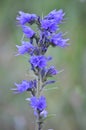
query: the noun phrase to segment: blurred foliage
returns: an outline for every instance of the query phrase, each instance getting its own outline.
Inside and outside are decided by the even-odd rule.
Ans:
[[[39,15],[47,15],[50,11],[54,9],[58,9],[62,8],[66,14],[65,18],[65,23],[61,27],[64,32],[67,32],[67,35],[70,39],[70,46],[65,49],[55,48],[57,49],[50,48],[46,55],[51,55],[52,51],[53,60],[52,64],[55,64],[58,70],[64,69],[65,70],[54,78],[58,81],[53,87],[57,86],[59,88],[51,91],[44,91],[47,98],[48,108],[47,108],[50,114],[56,114],[56,116],[48,120],[45,124],[44,130],[51,128],[55,130],[86,130],[86,0],[21,0],[23,1],[18,0],[12,1],[14,0],[0,0],[0,130],[34,130],[33,112],[32,111],[25,100],[29,96],[28,93],[20,95],[13,95],[10,89],[14,86],[14,82],[19,82],[23,79],[30,79],[34,77],[30,70],[30,66],[28,66],[27,58],[23,57],[15,57],[16,51],[17,51],[15,45],[20,44],[20,40],[22,36],[21,30],[16,24],[16,17],[19,10],[31,13],[35,13]]]

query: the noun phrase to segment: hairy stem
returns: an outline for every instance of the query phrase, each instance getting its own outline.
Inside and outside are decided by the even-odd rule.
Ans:
[[[37,76],[38,80],[37,83],[38,81],[37,87],[37,91],[36,96],[39,97],[40,95],[41,83],[41,77],[40,72],[39,70],[38,77]]]
[[[37,79],[39,80],[37,80],[38,84],[37,85],[37,90],[36,95],[39,99],[40,94],[41,84],[41,80],[40,69],[39,71]],[[35,130],[42,130],[42,122],[40,122],[40,111],[39,113],[37,109],[37,116],[36,123]]]
[[[38,130],[42,130],[42,127],[43,121],[41,121],[40,112],[38,112]]]

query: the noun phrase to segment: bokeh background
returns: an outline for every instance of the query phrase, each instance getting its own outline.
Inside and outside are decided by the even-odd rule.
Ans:
[[[30,70],[30,66],[28,65],[27,58],[21,56],[15,57],[17,50],[15,46],[16,44],[20,44],[20,40],[22,36],[21,30],[16,24],[16,17],[19,10],[31,13],[35,13],[39,15],[47,15],[51,10],[58,9],[62,8],[66,13],[65,18],[65,23],[61,27],[63,32],[67,32],[67,37],[70,38],[70,45],[68,48],[64,49],[57,48],[55,49],[50,48],[47,53],[48,56],[52,54],[53,58],[52,64],[54,64],[58,70],[64,69],[65,70],[54,78],[58,81],[51,87],[58,87],[58,89],[54,89],[49,91],[44,91],[47,98],[48,108],[48,112],[51,114],[56,114],[56,116],[48,119],[45,124],[44,130],[50,129],[59,130],[86,130],[86,0],[14,0],[0,0],[0,130],[34,130],[34,118],[33,113],[27,102],[26,103],[25,98],[29,97],[28,93],[17,95],[13,94],[10,89],[14,87],[14,82],[20,82],[24,79],[30,79],[34,77]]]

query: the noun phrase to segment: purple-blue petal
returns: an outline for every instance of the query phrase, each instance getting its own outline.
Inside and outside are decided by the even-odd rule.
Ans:
[[[28,88],[30,88],[29,84],[30,83],[25,80],[23,80],[21,84],[19,84],[15,83],[16,88],[17,86],[16,91],[19,93],[23,93],[21,92],[27,91]]]
[[[38,100],[35,96],[31,98],[30,99],[30,104],[33,109],[36,109],[37,107]]]
[[[57,24],[59,24],[63,21],[65,13],[64,13],[62,9],[61,9],[57,11],[56,9],[52,11],[46,16],[45,15],[45,19],[52,20],[52,19],[56,21]]]
[[[51,41],[52,45],[58,46],[62,48],[66,47],[67,45],[68,47],[68,43],[66,43],[70,40],[68,39],[64,39],[63,37],[63,33],[60,32],[60,33],[53,35],[50,41]]]
[[[36,33],[28,26],[22,26],[23,32],[26,36],[28,38],[34,37],[32,36]]]
[[[51,32],[54,32],[59,29],[58,28],[57,24],[55,20],[49,20],[45,19],[41,21],[41,26],[42,28]]]
[[[12,90],[16,93],[23,93],[23,92],[31,90],[31,89],[36,87],[36,83],[33,83],[37,81],[35,80],[28,81],[24,80],[19,84],[15,83],[16,88],[12,88]]]
[[[55,68],[54,66],[51,66],[47,71],[46,75],[49,76],[56,75],[58,72]]]
[[[20,24],[23,25],[27,23],[30,23],[36,20],[37,18],[38,17],[34,14],[25,13],[21,11],[19,11],[19,16],[17,16],[16,20],[19,21]]]
[[[22,55],[26,53],[32,54],[34,50],[34,46],[30,43],[28,42],[22,41],[22,45],[21,46],[17,45],[16,46],[18,49],[18,53]]]
[[[42,96],[38,98],[36,97],[34,97],[30,98],[30,103],[31,107],[35,110],[42,111],[47,107],[46,100],[47,99],[43,96]]]
[[[46,66],[47,64],[48,59],[44,56],[42,55],[38,56],[32,56],[30,59],[30,63],[35,67],[37,67],[42,68]]]

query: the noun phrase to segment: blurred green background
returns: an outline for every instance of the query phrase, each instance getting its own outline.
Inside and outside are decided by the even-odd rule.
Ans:
[[[49,48],[47,55],[51,55],[55,58],[53,58],[53,63],[51,63],[56,65],[56,68],[60,70],[63,69],[65,70],[54,78],[58,81],[52,87],[58,86],[58,89],[50,91],[44,91],[47,98],[48,108],[48,112],[51,114],[56,114],[56,116],[46,120],[44,130],[50,129],[51,128],[55,130],[86,130],[86,0],[14,0],[0,0],[0,130],[34,130],[34,118],[33,113],[28,104],[25,100],[25,98],[29,97],[28,93],[17,95],[13,95],[10,89],[14,87],[14,82],[19,82],[24,79],[30,79],[34,77],[30,70],[30,66],[28,66],[27,58],[21,56],[15,57],[17,50],[15,46],[16,44],[20,44],[20,40],[22,36],[21,30],[16,24],[16,16],[20,10],[31,13],[35,13],[39,15],[47,15],[51,10],[58,9],[62,8],[66,13],[65,17],[66,19],[64,25],[61,26],[62,30],[67,33],[67,37],[70,38],[70,46],[65,49],[55,48],[57,49]]]

